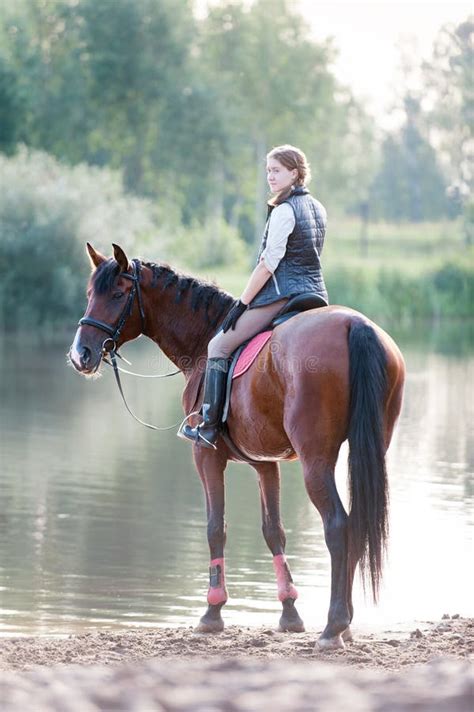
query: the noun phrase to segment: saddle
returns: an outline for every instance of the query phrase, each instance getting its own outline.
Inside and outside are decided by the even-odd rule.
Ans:
[[[239,460],[252,464],[250,460],[239,450],[230,437],[227,425],[230,403],[230,399],[233,379],[246,371],[254,361],[260,351],[270,338],[274,328],[304,311],[327,306],[326,300],[322,297],[313,293],[303,293],[291,298],[283,307],[273,319],[270,324],[257,334],[244,342],[232,353],[227,379],[225,400],[222,417],[221,434],[226,443]]]

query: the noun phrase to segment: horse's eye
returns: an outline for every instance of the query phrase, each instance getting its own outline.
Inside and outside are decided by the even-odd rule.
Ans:
[[[122,292],[118,291],[113,294],[113,299],[117,299],[116,300],[120,299],[124,296],[124,292]]]

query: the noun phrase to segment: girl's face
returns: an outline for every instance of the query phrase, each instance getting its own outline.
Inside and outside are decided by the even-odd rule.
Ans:
[[[278,193],[288,188],[296,181],[298,174],[297,169],[289,170],[281,163],[276,159],[271,157],[267,159],[267,180],[272,193]]]

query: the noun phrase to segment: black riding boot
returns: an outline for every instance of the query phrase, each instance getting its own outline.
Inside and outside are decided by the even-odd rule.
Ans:
[[[225,393],[229,361],[227,358],[215,357],[207,359],[202,410],[202,414],[204,422],[197,427],[193,428],[186,424],[178,433],[179,436],[192,440],[198,444],[208,448],[215,448],[215,445],[221,424],[222,412],[225,400]]]

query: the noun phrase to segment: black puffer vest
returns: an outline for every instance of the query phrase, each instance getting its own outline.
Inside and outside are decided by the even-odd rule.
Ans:
[[[328,298],[321,267],[320,256],[324,242],[326,227],[326,211],[323,205],[311,196],[307,188],[303,186],[297,186],[284,202],[288,203],[292,206],[295,216],[295,226],[293,232],[289,235],[285,253],[272,276],[249,304],[249,308],[253,308],[263,306],[287,297],[306,292],[312,292],[318,294],[328,302]],[[266,246],[269,223],[268,221],[257,259],[257,265]],[[268,218],[273,207],[269,206]]]

